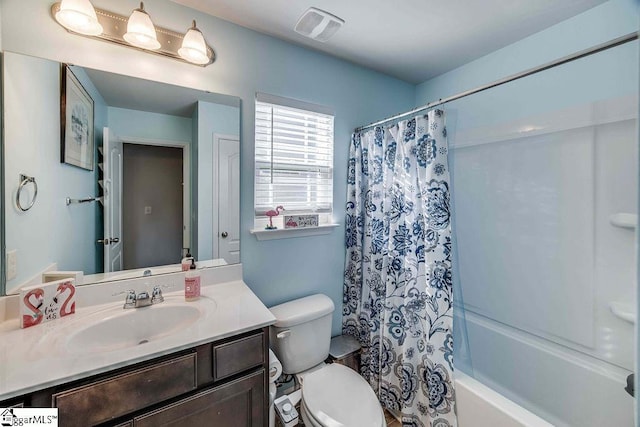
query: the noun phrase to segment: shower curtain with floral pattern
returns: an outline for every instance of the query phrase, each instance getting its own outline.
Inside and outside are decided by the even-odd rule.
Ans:
[[[425,115],[421,115],[389,127],[377,127],[352,136],[348,169],[348,187],[346,221],[346,257],[344,278],[343,333],[355,336],[362,346],[361,372],[376,392],[383,406],[402,415],[403,426],[449,427],[457,425],[453,376],[453,308],[451,256],[450,193],[446,132],[443,111],[434,110]]]

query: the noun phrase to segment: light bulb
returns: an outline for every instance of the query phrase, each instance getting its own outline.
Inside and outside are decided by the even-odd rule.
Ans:
[[[207,53],[207,46],[202,33],[196,26],[196,23],[194,19],[192,27],[188,30],[183,39],[182,47],[178,51],[180,57],[189,62],[201,65],[209,63],[210,59]]]
[[[124,34],[123,38],[129,43],[134,46],[145,49],[154,50],[159,49],[161,45],[157,39],[155,27],[154,26],[149,15],[144,10],[144,5],[141,1],[139,9],[135,9],[130,16],[127,23],[127,33]]]
[[[104,30],[98,21],[94,7],[89,0],[61,0],[59,9],[55,15],[56,21],[69,30],[80,34],[94,36],[100,35]]]

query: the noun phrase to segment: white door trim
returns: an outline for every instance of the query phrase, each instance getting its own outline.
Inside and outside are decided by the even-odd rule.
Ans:
[[[123,143],[142,145],[181,148],[183,151],[183,248],[191,248],[191,143],[183,141],[174,140],[154,139],[125,136],[119,136]]]

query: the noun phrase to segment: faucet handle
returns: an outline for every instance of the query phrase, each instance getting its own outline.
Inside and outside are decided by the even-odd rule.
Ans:
[[[151,301],[152,304],[159,303],[164,301],[164,297],[163,297],[161,288],[167,286],[160,286],[158,285],[153,287]]]
[[[134,290],[131,289],[120,293],[126,293],[124,308],[130,308],[135,307],[137,298]]]

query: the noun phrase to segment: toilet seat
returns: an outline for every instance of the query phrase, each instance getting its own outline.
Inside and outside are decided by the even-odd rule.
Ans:
[[[335,426],[352,427],[360,427],[364,426],[381,427],[386,425],[382,408],[375,394],[367,382],[353,370],[342,365],[334,363],[312,372],[305,376],[302,389],[302,411],[312,418],[312,424],[329,427]]]

